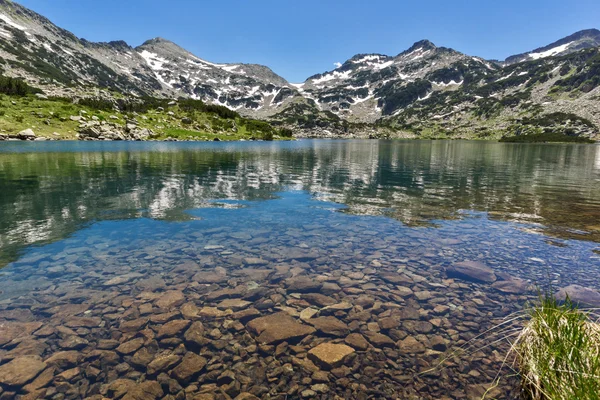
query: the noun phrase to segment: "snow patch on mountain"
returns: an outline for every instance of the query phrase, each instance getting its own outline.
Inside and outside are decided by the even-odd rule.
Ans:
[[[14,22],[10,17],[2,13],[0,13],[0,20],[4,21],[7,24],[12,27],[22,31],[25,31],[27,28]]]
[[[563,52],[569,48],[573,42],[570,42],[553,48],[543,52],[535,53],[529,53],[529,55],[532,59],[536,60],[541,58],[545,58],[557,55]]]
[[[320,78],[311,80],[313,84],[319,84],[335,80],[344,80],[349,78],[352,72],[353,71],[349,70],[344,72],[334,71],[325,75]]]

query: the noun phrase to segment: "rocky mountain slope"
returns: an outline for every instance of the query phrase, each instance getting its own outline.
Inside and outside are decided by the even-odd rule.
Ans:
[[[200,100],[259,116],[264,114],[263,108],[274,109],[294,93],[293,87],[265,66],[248,64],[216,64],[201,59],[173,43],[161,38],[151,39],[135,49],[122,41],[103,43],[94,43],[78,38],[71,33],[56,26],[42,16],[10,0],[0,0],[0,65],[6,75],[25,78],[28,82],[45,88],[47,92],[58,95],[97,95],[100,88],[138,96],[147,95],[173,97],[182,96]]]
[[[583,30],[559,40],[549,45],[534,50],[529,52],[508,57],[505,61],[506,64],[511,64],[526,61],[536,60],[549,57],[567,55],[583,49],[600,47],[600,30],[596,29],[590,29],[586,30]]]
[[[508,135],[551,132],[597,138],[600,124],[600,30],[582,31],[544,47],[497,62],[467,55],[423,40],[397,55],[358,54],[334,70],[312,76],[300,84],[291,84],[265,66],[248,64],[218,64],[201,59],[168,40],[158,38],[150,40],[135,48],[124,42],[94,43],[79,38],[32,11],[8,0],[0,0],[0,69],[4,75],[24,78],[32,85],[42,88],[46,94],[73,97],[149,96],[173,98],[182,97],[202,100],[207,103],[225,106],[244,115],[268,120],[275,124],[296,129],[300,136],[359,136],[484,137],[497,138]]]

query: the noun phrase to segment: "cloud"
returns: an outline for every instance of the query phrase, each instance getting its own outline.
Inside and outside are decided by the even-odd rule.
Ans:
[[[335,62],[334,65],[336,68],[340,68],[342,65],[343,64],[339,62]]]

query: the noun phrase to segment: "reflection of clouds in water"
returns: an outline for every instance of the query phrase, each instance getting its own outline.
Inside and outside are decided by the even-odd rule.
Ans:
[[[595,169],[600,170],[600,146],[596,145],[596,150],[595,165]]]

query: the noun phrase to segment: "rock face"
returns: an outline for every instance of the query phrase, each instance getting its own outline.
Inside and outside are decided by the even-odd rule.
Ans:
[[[312,349],[308,353],[308,358],[324,369],[332,369],[342,365],[346,357],[355,351],[353,348],[343,344],[323,343]]]
[[[21,386],[31,381],[37,376],[46,368],[47,364],[42,361],[39,357],[27,356],[19,357],[7,363],[0,366],[0,384],[8,386]]]
[[[496,281],[496,276],[493,270],[482,263],[477,261],[464,261],[453,264],[446,270],[448,277],[461,279],[474,282],[483,283],[492,283]]]
[[[260,343],[269,344],[276,344],[284,341],[297,340],[315,332],[315,328],[299,323],[287,314],[282,312],[254,319],[247,324],[247,328],[256,335],[258,335],[257,339]]]
[[[556,298],[562,301],[566,300],[567,296],[573,303],[593,307],[600,307],[600,293],[596,290],[578,285],[570,285],[559,290],[555,295]]]
[[[110,123],[95,121],[90,121],[88,122],[83,122],[79,127],[79,132],[78,136],[80,140],[129,140],[136,141],[156,138],[158,135],[151,130],[145,128],[141,128],[134,124],[128,124],[124,126],[116,123]]]

